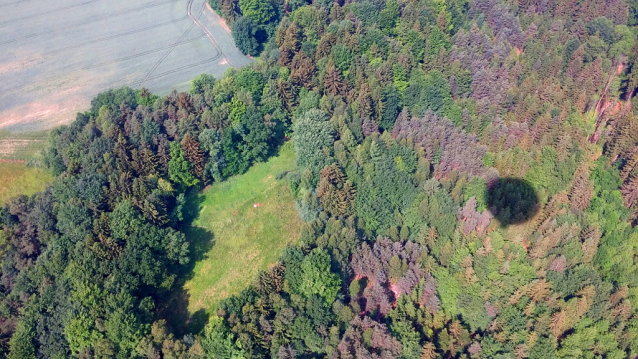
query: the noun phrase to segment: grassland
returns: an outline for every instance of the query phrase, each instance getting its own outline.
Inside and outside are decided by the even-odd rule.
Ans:
[[[0,160],[31,160],[39,158],[42,150],[46,146],[48,139],[48,132],[44,131],[34,132],[16,132],[0,131]]]
[[[264,269],[276,261],[287,244],[294,242],[298,238],[302,222],[298,216],[294,202],[285,180],[276,180],[275,175],[281,172],[294,169],[294,153],[289,143],[280,150],[279,156],[271,158],[268,162],[256,164],[245,174],[233,177],[224,182],[215,184],[204,192],[204,199],[200,205],[199,217],[194,221],[192,230],[196,232],[205,229],[211,232],[213,237],[212,247],[194,267],[192,277],[184,286],[189,298],[188,309],[192,313],[202,309],[208,312],[213,309],[216,302],[246,288],[260,269]]]
[[[39,159],[41,155],[41,150],[46,146],[48,133],[44,132],[18,133],[11,133],[4,131],[0,131],[0,204],[12,197],[24,194],[28,196],[44,189],[46,184],[54,178],[45,170],[26,166],[24,162]],[[10,163],[14,161],[19,161],[16,163]]]
[[[53,178],[50,173],[42,169],[34,168],[30,168],[23,164],[19,163],[0,163],[0,204],[11,198],[20,195],[30,195],[43,190],[48,182],[50,182]]]

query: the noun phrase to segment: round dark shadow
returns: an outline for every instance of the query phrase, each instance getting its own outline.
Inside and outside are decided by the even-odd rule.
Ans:
[[[539,204],[538,195],[530,183],[521,179],[517,178],[504,177],[497,180],[487,186],[486,193],[488,208],[497,220],[498,219],[503,227],[513,224],[520,224],[525,222],[532,218],[537,212],[539,208]]]

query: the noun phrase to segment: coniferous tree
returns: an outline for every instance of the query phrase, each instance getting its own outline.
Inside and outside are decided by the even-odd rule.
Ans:
[[[204,171],[205,161],[204,152],[201,150],[199,142],[192,136],[190,134],[186,134],[181,142],[181,147],[184,153],[184,158],[193,166],[192,171],[193,175],[202,180],[204,176]]]
[[[336,96],[339,96],[345,94],[346,86],[342,79],[341,75],[339,71],[332,62],[329,62],[326,68],[326,72],[325,76],[324,85],[325,91],[329,94]]]
[[[355,191],[351,182],[346,179],[344,175],[338,167],[334,165],[330,165],[321,170],[319,182],[317,189],[317,195],[320,199],[323,208],[328,212],[336,216],[343,216],[348,214],[352,214],[352,206],[354,202]]]

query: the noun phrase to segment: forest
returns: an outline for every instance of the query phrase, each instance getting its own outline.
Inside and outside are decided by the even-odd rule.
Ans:
[[[333,359],[376,358],[638,358],[638,229],[638,0],[325,0],[209,0],[209,4],[231,25],[237,46],[245,53],[260,57],[249,67],[228,70],[221,80],[205,73],[193,79],[189,92],[157,96],[144,89],[119,88],[99,94],[72,124],[52,131],[42,164],[57,178],[42,192],[13,199],[2,206],[0,220],[7,240],[0,278],[0,356],[8,358],[329,358]],[[297,244],[285,248],[278,261],[257,275],[244,291],[221,301],[201,331],[184,334],[168,325],[165,301],[185,273],[193,249],[186,235],[188,194],[247,171],[254,163],[266,161],[287,141],[293,142],[296,169],[276,176],[287,182],[304,223]]]

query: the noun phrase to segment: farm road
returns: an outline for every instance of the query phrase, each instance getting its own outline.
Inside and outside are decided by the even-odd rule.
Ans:
[[[239,52],[222,20],[206,6],[205,0],[140,0],[133,2],[125,0],[58,0],[54,1],[36,0],[0,0],[0,130],[19,131],[30,131],[46,129],[70,122],[75,118],[75,113],[88,109],[91,99],[99,92],[124,85],[136,88],[143,86],[158,94],[166,94],[173,89],[184,90],[188,88],[190,79],[204,71],[220,77],[228,67],[248,64],[251,60]]]

